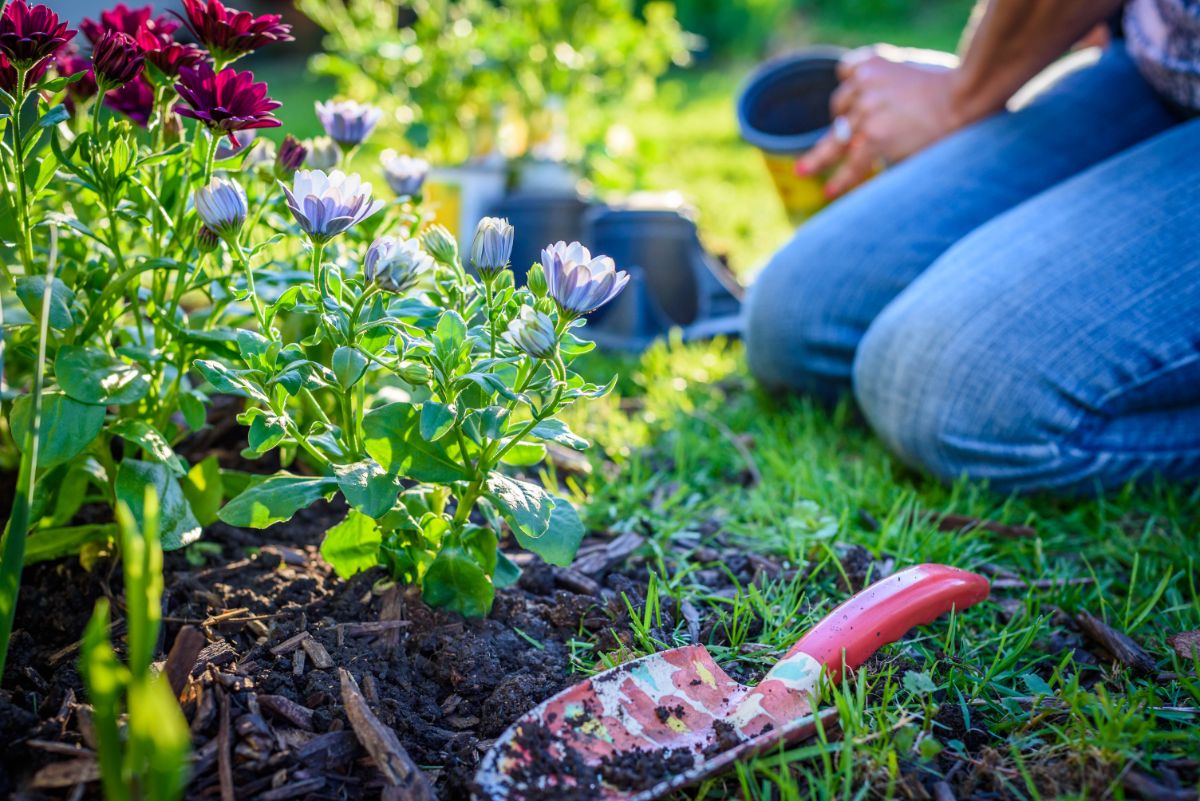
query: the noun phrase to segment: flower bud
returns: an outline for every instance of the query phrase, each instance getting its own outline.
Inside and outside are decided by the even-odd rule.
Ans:
[[[237,235],[245,221],[248,211],[247,199],[244,190],[236,183],[223,178],[215,178],[207,186],[197,189],[194,194],[194,202],[196,210],[204,224],[223,239]]]
[[[196,246],[201,253],[210,253],[214,251],[219,247],[220,241],[218,234],[206,225],[201,225],[198,230],[196,236]]]
[[[416,362],[412,362],[401,366],[398,370],[398,375],[406,382],[413,385],[423,385],[428,383],[432,376],[430,369],[424,364]]]
[[[534,307],[541,313],[548,315],[555,311],[556,305],[552,299],[547,297],[538,299]]]
[[[453,269],[457,268],[459,260],[458,245],[452,234],[443,225],[433,224],[420,237],[425,249],[438,263]]]
[[[380,154],[380,163],[386,181],[395,194],[400,197],[414,197],[420,192],[429,172],[430,164],[425,160],[398,153],[394,150],[388,149]]]
[[[490,283],[493,278],[508,267],[513,246],[514,230],[506,218],[485,217],[478,224],[472,244],[471,261],[476,270],[484,281]]]
[[[536,298],[541,298],[545,297],[548,289],[545,272],[541,264],[535,263],[529,270],[526,277],[527,285]]]
[[[557,338],[553,321],[546,315],[528,306],[522,306],[517,316],[510,321],[503,337],[519,350],[536,359],[548,359],[553,357],[557,344]]]
[[[274,168],[276,178],[281,181],[290,182],[298,169],[304,165],[309,150],[297,139],[289,133],[279,146],[276,153]]]
[[[364,280],[377,285],[385,291],[396,293],[404,292],[416,284],[422,274],[432,268],[433,261],[422,249],[416,239],[401,240],[390,236],[384,236],[375,240],[368,249],[363,265]]]
[[[328,137],[316,137],[307,141],[307,152],[303,166],[310,170],[319,170],[327,172],[338,166],[341,160],[341,151],[336,143]]]
[[[94,73],[98,84],[107,91],[130,82],[142,72],[144,64],[144,55],[134,39],[128,34],[113,29],[105,32],[94,47],[92,56]]]

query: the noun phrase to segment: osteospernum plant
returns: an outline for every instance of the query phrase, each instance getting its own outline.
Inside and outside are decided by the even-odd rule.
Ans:
[[[311,244],[311,280],[287,291],[275,305],[307,320],[302,341],[287,345],[278,336],[239,331],[240,361],[234,368],[213,360],[196,363],[215,388],[251,399],[242,420],[249,425],[249,448],[255,456],[277,447],[299,451],[317,475],[281,473],[250,487],[222,509],[219,517],[236,526],[262,527],[288,519],[301,508],[340,492],[350,506],[346,518],[328,532],[321,551],[342,577],[382,563],[400,581],[419,585],[427,602],[476,616],[488,612],[496,587],[514,581],[519,571],[498,549],[498,537],[506,523],[517,543],[555,564],[569,564],[582,537],[583,527],[571,503],[536,484],[510,477],[502,467],[529,467],[543,460],[547,441],[582,450],[588,445],[556,417],[569,404],[607,392],[569,370],[571,361],[592,346],[575,335],[585,315],[613,299],[629,279],[608,258],[593,256],[578,243],[549,245],[530,271],[527,287],[515,288],[509,263],[514,231],[507,221],[489,218],[479,224],[467,258],[477,278],[462,270],[457,243],[443,227],[430,226],[418,237],[415,223],[381,236],[359,251],[344,247],[335,259],[323,256],[348,231],[380,209],[358,176],[300,171],[285,192],[289,208]],[[288,398],[310,390],[318,400],[313,416],[289,405]]]

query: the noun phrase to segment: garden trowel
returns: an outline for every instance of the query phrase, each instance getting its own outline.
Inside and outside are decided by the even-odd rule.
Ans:
[[[703,646],[693,645],[649,655],[596,675],[553,696],[515,722],[488,751],[476,776],[476,796],[494,801],[597,800],[648,801],[727,769],[736,761],[811,735],[817,726],[811,699],[823,674],[836,684],[844,669],[856,669],[883,645],[896,641],[916,625],[926,624],[952,609],[962,610],[987,598],[990,586],[983,576],[943,565],[929,564],[908,568],[873,584],[833,610],[797,642],[756,687],[743,686],[726,675]]]

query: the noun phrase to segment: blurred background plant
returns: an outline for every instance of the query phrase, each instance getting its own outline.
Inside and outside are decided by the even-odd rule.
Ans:
[[[297,0],[297,7],[326,32],[324,51],[309,62],[315,74],[334,78],[342,95],[378,104],[394,116],[411,144],[441,164],[453,164],[499,152],[509,158],[543,154],[557,159],[581,157],[592,143],[603,140],[609,119],[653,99],[658,78],[673,65],[686,65],[693,40],[684,33],[669,3],[648,2],[635,9],[632,0],[571,0],[549,3],[538,0],[509,0],[503,4],[482,0],[353,0],[344,3],[322,0]]]

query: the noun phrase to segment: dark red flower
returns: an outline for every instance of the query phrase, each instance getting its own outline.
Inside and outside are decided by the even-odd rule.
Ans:
[[[126,116],[142,128],[146,127],[153,112],[154,96],[154,89],[144,77],[139,75],[131,81],[118,88],[107,93],[104,98],[105,105],[114,110]]]
[[[207,48],[217,63],[223,65],[267,44],[279,41],[292,41],[291,26],[281,22],[281,15],[264,15],[256,17],[252,13],[228,9],[218,0],[182,0],[187,17],[180,17],[188,29],[203,46]]]
[[[205,59],[207,53],[196,45],[176,42],[171,35],[147,24],[138,30],[135,40],[144,53],[146,62],[153,65],[169,78],[177,77],[181,68],[194,66]]]
[[[155,33],[168,36],[178,29],[179,22],[164,16],[152,19],[153,7],[148,5],[140,8],[131,9],[122,2],[111,9],[101,12],[99,22],[85,17],[80,24],[80,29],[93,45],[97,44],[105,31],[118,31],[135,38],[144,27]]]
[[[274,173],[279,180],[288,181],[292,180],[297,170],[304,164],[308,151],[304,144],[291,134],[287,134],[278,148],[274,165]]]
[[[72,102],[81,102],[91,98],[97,93],[98,89],[90,60],[79,53],[73,44],[56,53],[54,61],[57,74],[62,77],[68,77],[80,72],[85,73],[82,77],[72,83],[67,87],[68,95],[68,109]]]
[[[103,33],[93,50],[92,60],[94,73],[98,84],[110,89],[126,84],[142,73],[144,65],[144,57],[141,49],[132,37],[122,32],[111,30]]]
[[[197,119],[214,131],[230,133],[240,130],[281,126],[281,122],[270,113],[282,104],[267,97],[266,83],[256,83],[252,72],[238,72],[232,68],[223,69],[218,75],[206,62],[193,67],[185,67],[180,70],[180,81],[175,88],[187,105],[177,105],[176,110],[180,115]]]
[[[28,69],[54,54],[77,34],[76,30],[68,30],[67,23],[60,21],[58,15],[45,5],[28,6],[26,0],[11,0],[0,19],[0,50],[14,66]]]

